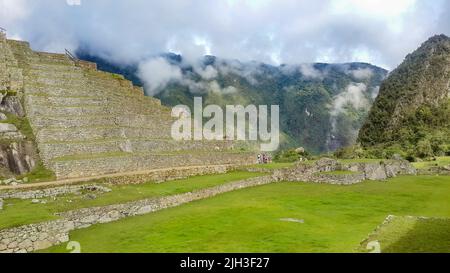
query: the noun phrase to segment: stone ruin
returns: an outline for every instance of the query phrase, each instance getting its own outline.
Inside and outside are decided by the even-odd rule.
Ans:
[[[291,168],[287,168],[275,171],[274,176],[280,181],[295,181],[321,183],[344,185],[356,184],[367,180],[376,181],[382,181],[400,175],[416,175],[417,171],[408,161],[402,160],[391,160],[375,162],[365,162],[343,163],[333,159],[324,158],[312,163],[297,163],[295,167]],[[336,171],[344,171],[344,174],[335,174]]]
[[[0,166],[16,174],[20,174],[30,171],[40,159],[48,169],[55,172],[58,179],[97,176],[107,174],[190,166],[221,165],[243,165],[255,163],[255,153],[250,149],[242,151],[234,148],[236,143],[229,141],[173,141],[170,134],[173,121],[170,109],[161,105],[159,100],[144,95],[143,89],[132,84],[122,76],[97,70],[96,63],[74,60],[65,54],[57,54],[32,51],[28,42],[9,40],[2,34],[0,41],[0,111],[27,118],[31,126],[35,139],[32,144],[13,124],[0,124],[0,139],[8,137],[15,139],[14,145],[0,145]]]

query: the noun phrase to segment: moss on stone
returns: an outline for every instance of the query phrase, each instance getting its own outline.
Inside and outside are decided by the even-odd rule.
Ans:
[[[21,133],[29,140],[35,142],[35,136],[34,136],[32,128],[27,118],[25,117],[19,117],[13,114],[6,114],[7,118],[6,120],[2,121],[0,121],[0,123],[5,123],[14,124]]]

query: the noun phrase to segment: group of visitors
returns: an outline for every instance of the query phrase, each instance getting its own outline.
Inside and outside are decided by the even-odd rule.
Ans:
[[[264,154],[258,154],[257,158],[258,162],[258,164],[267,164],[272,163],[272,157],[270,155]]]

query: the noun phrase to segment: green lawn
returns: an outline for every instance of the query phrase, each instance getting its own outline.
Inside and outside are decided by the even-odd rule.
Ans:
[[[361,243],[389,214],[401,216],[412,215],[435,217],[450,217],[450,176],[421,176],[415,177],[405,176],[392,179],[388,183],[366,182],[345,187],[333,185],[306,183],[278,183],[232,192],[150,214],[121,220],[113,223],[93,226],[87,229],[74,231],[70,235],[70,239],[81,243],[82,252],[355,252]],[[66,252],[64,244],[47,250],[49,252]],[[304,219],[304,223],[280,221],[284,218]]]
[[[382,253],[450,253],[450,218],[444,219],[426,219],[414,217],[395,217],[390,223],[384,226],[369,238],[368,242],[373,241],[379,241]]]
[[[437,160],[435,161],[429,161],[417,162],[413,163],[413,166],[418,169],[427,169],[431,167],[444,166],[450,165],[450,156],[446,156],[448,157],[437,157]]]
[[[59,197],[55,200],[47,199],[48,204],[31,204],[31,200],[4,200],[4,209],[0,211],[0,229],[49,220],[56,219],[55,213],[65,211],[89,207],[101,206],[138,200],[155,197],[171,195],[188,192],[204,188],[212,187],[217,185],[258,176],[263,175],[260,173],[253,173],[240,171],[223,174],[192,177],[187,179],[172,181],[158,184],[151,182],[143,184],[133,185],[128,185],[106,186],[112,189],[112,192],[99,194],[97,199],[87,200],[81,195],[71,195]]]

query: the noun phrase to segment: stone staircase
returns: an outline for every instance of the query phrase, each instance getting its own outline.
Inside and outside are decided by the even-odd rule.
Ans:
[[[54,171],[58,178],[69,178],[95,176],[105,174],[187,166],[235,164],[254,164],[254,153],[233,150],[234,143],[227,141],[206,141],[202,142],[174,141],[170,135],[173,119],[168,108],[162,106],[159,100],[145,96],[142,88],[134,86],[131,82],[119,75],[98,71],[95,64],[86,62],[76,63],[64,54],[53,54],[32,51],[26,42],[7,40],[8,45],[22,71],[23,77],[23,102],[29,120],[34,132],[41,157],[45,165]]]

